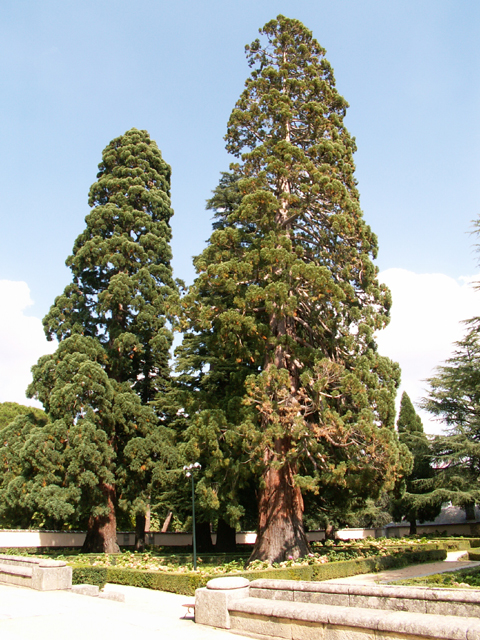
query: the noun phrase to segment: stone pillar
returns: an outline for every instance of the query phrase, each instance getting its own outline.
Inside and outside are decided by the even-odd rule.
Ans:
[[[207,583],[206,588],[196,589],[195,610],[195,622],[197,623],[225,629],[230,629],[230,618],[228,608],[229,604],[235,600],[240,599],[247,598],[249,594],[249,581],[244,577],[231,577],[214,578]]]

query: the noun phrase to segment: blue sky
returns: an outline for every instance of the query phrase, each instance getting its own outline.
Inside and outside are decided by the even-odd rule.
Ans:
[[[365,218],[379,238],[378,267],[394,284],[403,306],[392,309],[392,319],[420,314],[426,288],[434,298],[418,321],[426,330],[434,324],[445,345],[434,357],[446,357],[452,336],[441,327],[441,316],[457,313],[450,326],[480,307],[462,277],[471,278],[478,270],[470,222],[479,217],[480,121],[480,3],[467,0],[392,0],[288,1],[178,0],[174,3],[162,0],[112,1],[20,0],[0,6],[0,182],[1,193],[0,280],[10,282],[0,302],[11,320],[0,322],[0,357],[5,344],[14,353],[13,325],[20,327],[20,318],[41,318],[70,279],[64,263],[88,213],[87,196],[105,145],[132,127],[147,129],[172,167],[173,243],[175,275],[190,282],[194,275],[190,257],[200,253],[210,233],[211,220],[203,205],[230,161],[224,149],[225,124],[249,73],[243,47],[257,37],[259,27],[279,13],[300,19],[327,50],[340,93],[351,103],[346,124],[357,140],[357,176]],[[401,359],[402,326],[399,319],[397,333],[384,343],[389,355]],[[398,274],[415,273],[419,294],[411,300],[404,290],[413,281]],[[436,289],[425,275],[441,274],[447,280]],[[18,398],[8,397],[0,375],[0,401]]]

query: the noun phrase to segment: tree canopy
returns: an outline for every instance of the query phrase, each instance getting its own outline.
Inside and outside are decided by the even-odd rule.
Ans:
[[[0,429],[4,428],[18,416],[22,415],[31,414],[33,419],[41,422],[42,420],[46,421],[46,415],[42,410],[35,407],[27,406],[12,402],[4,402],[0,404]]]
[[[72,255],[66,259],[73,276],[72,281],[56,299],[44,321],[46,336],[60,341],[55,354],[42,357],[33,368],[33,381],[27,393],[42,402],[50,422],[41,428],[19,418],[9,426],[8,440],[15,455],[5,463],[17,474],[4,487],[4,494],[11,504],[22,503],[26,512],[41,512],[56,523],[87,523],[88,529],[85,550],[116,551],[116,513],[119,506],[144,515],[151,489],[152,465],[170,457],[170,433],[148,403],[167,389],[169,382],[169,351],[173,338],[168,322],[170,307],[176,296],[176,286],[172,278],[170,240],[170,168],[147,132],[132,129],[111,142],[103,152],[98,174],[89,194],[90,213],[86,216],[86,228],[75,241]]]
[[[464,507],[470,519],[474,517],[473,506],[480,501],[480,492],[477,487],[480,474],[480,317],[466,322],[467,330],[465,337],[456,343],[453,354],[444,365],[438,367],[434,376],[428,380],[429,386],[428,393],[421,405],[441,422],[445,426],[446,434],[435,438],[433,445],[433,454],[437,470],[439,484],[443,490],[444,500]]]
[[[411,455],[410,470],[405,463],[405,476],[400,479],[396,488],[396,498],[392,503],[392,512],[394,517],[398,519],[406,518],[410,523],[410,534],[416,534],[416,525],[417,521],[433,520],[440,512],[444,497],[442,492],[435,486],[435,469],[433,464],[431,444],[424,431],[421,419],[416,412],[408,394],[404,392],[401,399],[400,410],[397,425],[400,443],[406,446]]]
[[[259,515],[258,536],[253,558],[276,560],[303,555],[308,551],[302,520],[304,491],[310,491],[327,504],[334,491],[346,496],[377,494],[382,485],[392,483],[400,459],[394,429],[394,398],[399,376],[398,366],[378,354],[373,333],[387,325],[391,294],[377,281],[377,270],[372,261],[377,251],[377,239],[363,219],[354,174],[355,143],[343,124],[347,103],[336,91],[333,72],[319,44],[299,21],[279,16],[260,30],[262,37],[245,48],[252,72],[228,122],[226,149],[236,157],[230,179],[224,173],[217,196],[215,229],[204,252],[194,260],[198,276],[184,302],[188,325],[186,369],[198,372],[196,388],[216,393],[215,412],[199,407],[193,420],[200,425],[215,424],[205,440],[195,439],[200,456],[213,442],[221,444],[217,458],[240,479],[245,468],[256,477]]]

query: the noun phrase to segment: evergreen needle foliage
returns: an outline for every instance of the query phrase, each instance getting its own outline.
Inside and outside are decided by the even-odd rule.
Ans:
[[[428,380],[429,388],[428,394],[422,402],[422,406],[446,426],[446,435],[436,437],[433,444],[433,455],[437,472],[437,482],[442,489],[444,500],[463,507],[466,511],[468,519],[475,519],[474,505],[480,503],[480,491],[477,486],[480,475],[480,318],[474,318],[466,323],[468,328],[465,338],[456,343],[453,355],[436,371],[436,375]]]
[[[319,44],[299,21],[279,16],[260,29],[261,37],[245,49],[252,72],[227,124],[227,149],[237,160],[223,176],[210,204],[216,213],[215,228],[206,249],[195,261],[198,277],[184,301],[187,335],[179,357],[184,383],[192,392],[192,425],[185,437],[207,470],[204,479],[205,492],[210,491],[210,506],[219,513],[233,503],[237,513],[226,513],[231,522],[243,511],[241,491],[253,476],[258,497],[259,533],[252,559],[278,561],[307,554],[308,549],[302,521],[303,492],[311,492],[326,509],[335,499],[348,500],[377,495],[382,486],[392,484],[398,470],[399,454],[394,428],[394,398],[399,376],[398,366],[377,353],[373,333],[387,325],[391,294],[377,281],[377,270],[372,261],[377,251],[377,239],[363,219],[354,174],[355,143],[343,124],[348,104],[336,91],[333,72]]]
[[[104,150],[97,177],[89,192],[90,213],[86,218],[86,228],[76,239],[72,255],[66,260],[74,278],[55,302],[44,320],[46,337],[60,341],[55,354],[42,357],[33,368],[33,381],[27,393],[42,402],[49,419],[45,426],[39,426],[26,417],[20,417],[1,432],[13,454],[3,458],[8,472],[2,486],[2,503],[21,506],[23,514],[40,514],[44,521],[58,526],[89,525],[84,550],[114,551],[118,549],[116,541],[116,513],[119,506],[137,513],[145,513],[151,486],[153,467],[172,455],[169,443],[170,435],[148,403],[167,389],[169,382],[168,360],[172,337],[167,321],[177,289],[172,278],[170,242],[170,169],[146,131],[132,129],[109,144]]]
[[[431,445],[424,431],[421,419],[416,412],[408,395],[405,391],[402,396],[397,426],[399,435],[399,441],[409,450],[411,457],[411,465],[405,464],[405,476],[398,481],[396,488],[396,497],[392,502],[392,513],[394,518],[398,520],[404,518],[410,522],[410,534],[413,535],[417,533],[416,524],[417,520],[421,521],[432,520],[440,513],[444,495],[435,485],[435,470],[433,466]]]

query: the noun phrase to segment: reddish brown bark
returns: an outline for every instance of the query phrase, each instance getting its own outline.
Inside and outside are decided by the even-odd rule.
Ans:
[[[287,463],[278,469],[271,466],[267,467],[263,477],[266,486],[259,491],[259,522],[256,542],[250,560],[267,560],[272,563],[305,556],[309,551],[308,544],[303,525],[303,499],[299,487],[294,484],[294,478],[295,470],[292,464]]]
[[[288,418],[285,413],[285,437],[277,439],[274,444],[275,451],[266,450],[264,460],[263,487],[259,491],[258,507],[259,519],[256,542],[250,560],[267,560],[272,563],[302,557],[308,554],[309,548],[303,525],[303,499],[300,488],[296,485],[294,479],[296,471],[295,463],[287,462],[286,458],[290,443]],[[289,392],[294,399],[299,388],[299,374],[297,365],[292,360],[284,347],[283,340],[279,340],[273,353],[267,351],[264,366],[266,372],[272,364],[279,370],[287,370],[289,374]],[[295,323],[279,306],[270,316],[269,323],[272,334],[278,339],[288,335],[295,337]],[[288,194],[292,193],[288,178],[281,178],[279,186],[279,193],[281,205],[275,217],[276,224],[280,227],[285,226],[287,237],[290,235],[289,226],[285,224],[289,214]],[[290,142],[290,123],[286,122],[285,141]],[[262,419],[268,421],[268,416]],[[281,275],[280,268],[277,275]]]
[[[108,515],[104,516],[90,517],[88,523],[88,528],[86,537],[82,548],[82,552],[87,553],[119,553],[120,550],[117,541],[116,521],[115,510],[115,486],[104,484],[101,488],[106,498],[106,501],[109,511]]]

